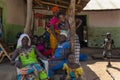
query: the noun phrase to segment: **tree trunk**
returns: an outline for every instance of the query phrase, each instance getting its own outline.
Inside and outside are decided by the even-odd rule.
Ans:
[[[32,1],[34,0],[27,0],[27,11],[26,24],[24,30],[25,33],[30,33],[31,29],[32,16]]]
[[[75,51],[75,36],[76,32],[75,19],[75,6],[76,0],[71,0],[69,10],[69,20],[71,33],[70,39],[71,43],[71,47],[73,54]]]

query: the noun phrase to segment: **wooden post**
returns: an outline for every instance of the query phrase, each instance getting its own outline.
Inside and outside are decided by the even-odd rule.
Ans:
[[[25,33],[29,33],[31,31],[31,27],[32,17],[32,1],[34,0],[27,0],[27,11],[26,24],[24,30]]]
[[[75,6],[76,0],[71,0],[69,9],[69,13],[67,14],[69,14],[69,18],[70,28],[71,34],[70,39],[71,43],[71,47],[73,54],[75,51],[75,36],[76,32],[75,19]]]

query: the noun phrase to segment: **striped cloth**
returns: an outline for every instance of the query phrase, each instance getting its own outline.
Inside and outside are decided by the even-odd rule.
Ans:
[[[80,45],[79,38],[77,34],[75,34],[75,41],[74,39],[75,43],[75,63],[80,64],[79,62],[80,54]],[[68,30],[68,35],[67,40],[70,41],[71,32],[69,31]]]
[[[80,51],[80,47],[79,38],[77,34],[75,34],[75,63],[80,64],[79,61]]]

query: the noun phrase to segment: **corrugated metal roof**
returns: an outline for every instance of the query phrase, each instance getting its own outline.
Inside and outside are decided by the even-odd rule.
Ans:
[[[120,9],[120,0],[90,0],[88,4],[85,6],[83,10],[102,10],[115,9]]]

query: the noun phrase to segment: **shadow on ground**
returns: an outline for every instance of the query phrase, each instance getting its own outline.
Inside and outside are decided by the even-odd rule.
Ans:
[[[83,76],[85,79],[83,80],[100,80],[97,74],[88,67],[86,62],[81,62],[81,64],[83,68],[84,72]]]

